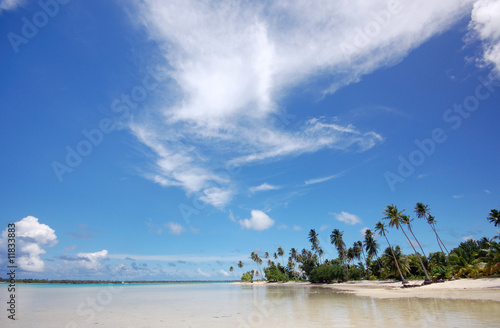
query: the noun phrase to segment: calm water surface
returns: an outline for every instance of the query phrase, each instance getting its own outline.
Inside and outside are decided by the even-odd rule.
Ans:
[[[478,327],[500,327],[500,302],[433,299],[376,299],[338,292],[320,287],[294,286],[245,286],[225,284],[138,284],[134,285],[18,285],[15,323],[7,319],[3,309],[0,318],[0,327],[280,327]],[[5,285],[1,285],[0,304],[6,304],[7,294]]]

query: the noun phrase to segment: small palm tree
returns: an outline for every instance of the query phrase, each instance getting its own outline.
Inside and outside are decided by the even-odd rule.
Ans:
[[[404,213],[403,215],[404,209],[403,211],[399,211],[396,206],[392,205],[388,205],[384,213],[385,217],[383,218],[389,220],[389,228],[394,226],[398,229],[401,228],[401,230],[417,256],[424,272],[425,278],[424,284],[428,284],[432,283],[429,277],[426,269],[422,261],[420,256],[414,247],[403,228],[403,223],[410,220]]]
[[[318,236],[320,235],[316,233],[315,229],[311,229],[308,236],[309,237],[309,241],[311,244],[311,248],[318,256],[321,262],[321,256],[323,253],[323,251],[319,245],[319,241]]]
[[[380,221],[378,222],[377,222],[375,227],[375,231],[378,231],[379,234],[384,236],[388,244],[394,260],[399,273],[402,280],[403,285],[408,284],[408,280],[407,282],[403,275],[397,259],[393,249],[386,235],[387,230],[385,224],[384,224]]]

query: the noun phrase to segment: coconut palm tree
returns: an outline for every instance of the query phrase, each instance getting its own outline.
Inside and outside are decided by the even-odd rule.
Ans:
[[[385,211],[384,210],[385,219],[389,220],[389,227],[396,227],[396,229],[402,228],[401,230],[417,256],[424,272],[425,277],[424,284],[428,284],[432,283],[429,277],[426,269],[422,261],[420,256],[414,247],[403,228],[403,224],[408,218],[403,214],[404,210],[403,211],[399,211],[396,206],[392,205],[388,205]]]
[[[384,236],[388,244],[390,249],[396,265],[401,278],[402,282],[403,285],[408,284],[401,271],[401,269],[397,260],[396,256],[392,247],[386,235],[387,232],[385,224],[384,224],[380,221],[376,223],[375,229],[379,234]]]
[[[282,263],[284,267],[283,257],[284,255],[284,251],[282,247],[280,247],[282,246],[278,247],[277,252],[280,257],[282,257]]]
[[[361,257],[363,258],[365,263],[367,264],[368,263],[365,254],[362,242],[360,241],[356,241],[358,242],[355,242],[353,247],[355,248],[356,252],[358,255],[359,260],[361,261]],[[363,268],[363,274],[365,281],[366,279],[366,273],[367,273],[365,268]]]
[[[487,218],[489,222],[494,224],[495,228],[496,227],[500,224],[500,213],[498,210],[494,209],[493,208],[490,212],[488,217]]]
[[[377,262],[380,269],[380,260],[378,257],[378,248],[380,247],[377,241],[374,237],[372,230],[368,229],[365,232],[364,246],[367,253],[367,268],[369,268],[369,262],[373,257],[377,258]]]
[[[269,252],[266,251],[265,254],[265,259],[269,259],[270,255],[269,256]]]
[[[260,265],[261,265],[263,261],[262,260],[256,252],[252,252],[251,255],[251,259],[255,262],[256,262],[257,265],[259,270],[261,271]],[[262,277],[262,274],[261,275]]]
[[[315,229],[311,229],[308,236],[309,240],[309,241],[311,244],[312,245],[311,248],[318,256],[321,263],[321,255],[324,253],[319,245],[319,241],[318,236],[320,235],[316,233]]]
[[[427,257],[421,245],[418,240],[414,234],[412,230],[411,223],[411,221],[414,221],[407,215],[403,214],[401,218],[402,222],[403,223],[407,225],[410,232],[419,246],[421,250],[424,257]]]
[[[230,266],[229,271],[230,271],[232,276],[234,276],[233,273],[234,269],[233,266]]]
[[[435,223],[438,223],[437,222],[433,216],[431,216],[429,207],[420,202],[416,204],[415,208],[415,212],[418,218],[424,218],[428,221],[427,222],[431,227],[435,233],[438,244],[438,245],[443,253],[444,253],[443,248],[443,246],[449,256],[449,253],[446,247],[440,238],[435,228]]]
[[[334,245],[337,250],[338,254],[341,259],[344,266],[344,268],[346,272],[346,278],[348,281],[349,277],[349,273],[348,268],[346,261],[346,246],[343,240],[343,233],[342,231],[341,233],[339,229],[334,229],[331,234],[330,237],[331,244]]]

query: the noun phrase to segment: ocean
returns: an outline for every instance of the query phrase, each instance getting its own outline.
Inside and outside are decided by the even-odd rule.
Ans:
[[[242,285],[223,283],[177,283],[171,284],[63,285],[41,284],[17,284],[15,320],[7,319],[8,311],[1,310],[0,327],[63,327],[67,328],[88,327],[241,327],[429,327],[493,327],[499,324],[500,302],[422,298],[379,299],[359,296],[326,288],[311,286],[269,284],[265,285]],[[7,310],[7,293],[5,285],[1,285],[0,301]]]

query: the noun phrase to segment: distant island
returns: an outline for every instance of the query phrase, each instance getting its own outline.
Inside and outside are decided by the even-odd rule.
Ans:
[[[138,281],[128,281],[106,280],[73,280],[67,279],[59,280],[37,279],[16,279],[16,283],[37,284],[141,284],[164,283],[227,283],[234,282],[234,280],[220,281],[195,280],[177,281],[148,281],[144,280]],[[0,277],[0,283],[8,283],[11,281],[8,279],[4,279]]]

